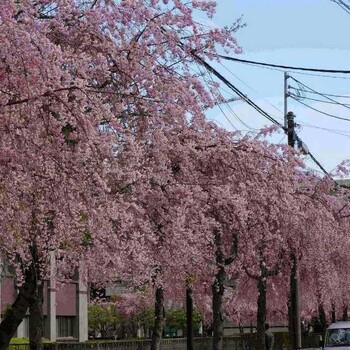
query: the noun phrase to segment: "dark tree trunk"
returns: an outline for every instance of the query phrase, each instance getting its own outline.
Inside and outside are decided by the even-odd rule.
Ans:
[[[321,303],[320,303],[318,308],[319,314],[320,329],[322,333],[323,334],[324,334],[327,328],[327,324],[326,315],[323,304]]]
[[[213,310],[213,350],[222,350],[223,340],[223,315],[222,304],[224,292],[225,270],[223,266],[221,266],[216,274],[214,282],[212,286],[213,302],[212,306]]]
[[[213,350],[222,350],[223,346],[223,322],[224,320],[222,306],[223,301],[223,297],[225,289],[224,282],[225,284],[226,274],[225,267],[233,263],[237,257],[238,251],[238,238],[236,232],[232,232],[232,240],[230,250],[230,254],[226,257],[223,250],[222,235],[220,230],[214,229],[214,238],[216,261],[217,272],[212,286],[212,298],[213,320]]]
[[[29,306],[29,338],[30,342],[29,346],[30,350],[43,350],[43,345],[42,341],[44,324],[43,319],[43,283],[39,283],[41,284],[36,285],[33,298],[31,300]]]
[[[151,344],[151,350],[160,350],[161,348],[161,343],[164,324],[164,292],[162,288],[157,286],[156,290],[155,311],[155,318],[152,337]]]
[[[257,348],[260,350],[265,350],[265,334],[266,312],[266,281],[267,281],[266,277],[262,274],[263,275],[259,276],[258,283],[258,300],[257,323]]]
[[[294,321],[293,314],[292,303],[291,282],[290,285],[290,289],[288,297],[288,327],[290,343],[291,348],[293,345],[293,334],[295,333],[294,328]]]
[[[335,304],[333,301],[331,306],[332,306],[331,318],[333,323],[336,322],[336,309]]]
[[[7,350],[11,339],[14,335],[18,327],[23,320],[30,304],[33,300],[36,288],[36,275],[35,266],[30,266],[25,272],[24,277],[25,279],[23,284],[19,287],[18,292],[16,299],[9,309],[6,312],[1,322],[0,327],[0,350]]]
[[[43,284],[41,280],[39,261],[38,253],[36,244],[34,242],[30,249],[33,263],[32,265],[34,282],[34,286],[35,286],[32,298],[29,301],[29,344],[30,350],[42,350],[43,348],[42,340],[43,332],[43,308],[42,310],[43,302]]]
[[[343,321],[347,321],[348,319],[348,310],[347,306],[344,306],[343,309],[342,319]]]
[[[192,350],[194,349],[193,336],[193,307],[192,290],[188,283],[186,289],[186,323],[187,329],[186,327],[187,333],[187,350]]]

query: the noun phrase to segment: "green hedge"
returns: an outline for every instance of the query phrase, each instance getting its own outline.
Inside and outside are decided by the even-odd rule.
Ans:
[[[9,350],[26,350],[29,348],[25,345],[30,343],[28,338],[12,338],[10,344]],[[46,344],[53,344],[55,343],[46,339],[43,339],[43,343]],[[12,345],[17,345],[15,346],[10,346]],[[21,346],[19,345],[23,345],[23,347]]]
[[[12,338],[10,343],[9,350],[27,350],[27,346],[23,345],[23,346],[18,345],[16,346],[12,346],[10,345],[23,344],[29,344],[29,339],[27,338]]]

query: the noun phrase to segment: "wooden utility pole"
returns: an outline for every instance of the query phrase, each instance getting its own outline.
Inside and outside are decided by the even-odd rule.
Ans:
[[[292,268],[291,266],[290,285],[289,316],[289,330],[291,334],[290,341],[291,341],[292,349],[301,349],[301,331],[300,308],[300,292],[298,270],[298,260],[296,254],[296,252],[292,251],[291,256]],[[288,139],[288,145],[294,149],[297,138],[295,132],[295,116],[293,112],[287,112],[288,85],[287,81],[289,76],[287,72],[285,72],[284,77],[284,97],[285,127]]]
[[[295,137],[295,120],[294,122],[295,114],[294,116],[293,112],[288,112],[286,116],[287,126],[288,145],[292,148],[294,149],[295,145],[296,138]]]
[[[284,126],[286,130],[287,128],[287,106],[288,100],[287,102],[288,96],[288,77],[289,77],[287,72],[284,72]]]

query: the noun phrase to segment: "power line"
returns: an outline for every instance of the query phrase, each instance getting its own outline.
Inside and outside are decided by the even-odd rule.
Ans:
[[[332,75],[320,74],[312,73],[308,73],[304,71],[295,71],[294,74],[316,77],[327,78],[337,79],[350,80],[350,77],[340,76]],[[279,72],[283,72],[283,73],[287,71],[286,69],[282,69],[266,66],[262,66],[254,64],[246,63],[248,65],[254,67],[270,70]],[[242,62],[237,62],[240,63],[244,63]]]
[[[320,74],[312,73],[308,73],[300,71],[296,71],[292,73],[306,76],[318,77],[325,78],[337,79],[350,80],[350,77],[332,75]],[[261,67],[262,68],[272,69],[273,68]],[[278,70],[284,72],[286,71],[284,70]]]
[[[252,107],[258,112],[270,121],[282,129],[287,133],[288,129],[283,125],[276,120],[263,110],[245,95],[229,81],[216,70],[196,53],[195,50],[191,50],[190,55],[210,72],[212,73],[227,86]],[[330,177],[328,173],[323,167],[310,152],[308,149],[308,153],[313,160],[326,175]],[[178,45],[183,51],[188,52],[185,48],[184,44],[179,40]],[[301,141],[295,133],[295,135],[300,143]],[[162,28],[163,31],[166,32],[166,29]],[[336,184],[338,183],[333,180]]]
[[[335,132],[347,134],[350,134],[350,130],[342,130],[329,128],[321,127],[311,124],[303,122],[301,123],[299,122],[296,124],[300,125],[315,128],[331,132]]]
[[[208,71],[212,73],[227,86],[245,101],[257,111],[266,118],[273,123],[278,126],[282,129],[287,133],[288,129],[283,125],[276,120],[263,110],[245,95],[229,81],[208,63],[203,59],[193,50],[191,50],[190,53],[194,59],[207,69]],[[314,161],[327,176],[330,176],[326,170],[322,166],[310,152],[308,152]],[[179,41],[179,47],[185,51],[183,43]],[[298,142],[302,142],[297,135],[296,134]]]
[[[286,133],[279,142],[278,144],[280,144],[284,141],[287,136]]]
[[[287,133],[288,130],[281,124],[258,106],[230,82],[216,70],[212,66],[199,56],[193,51],[191,51],[191,55],[202,65],[210,72],[212,73],[220,80],[232,90],[237,93],[240,97],[261,114],[266,118],[281,128]],[[324,173],[325,175],[330,176],[329,174],[317,160],[308,149],[308,153],[312,159]],[[298,141],[301,142],[298,136],[296,135]],[[183,45],[179,46],[183,49]]]
[[[207,73],[202,71],[197,62],[197,66],[199,70],[199,72],[198,72],[194,69],[190,67],[188,68],[191,70],[195,73],[196,73],[196,77],[201,77],[206,86],[207,86],[208,90],[212,96],[214,104],[213,107],[217,107],[216,106],[220,108],[221,112],[226,116],[222,109],[220,107],[223,103],[224,104],[228,105],[229,102],[234,102],[239,100],[241,99],[237,98],[232,92],[225,91],[220,85],[220,89],[232,96],[232,97],[226,99],[221,92],[218,87],[215,87],[216,90],[222,100],[222,101],[218,100],[214,95],[214,94],[205,77]],[[212,107],[213,106],[205,105],[202,109],[203,111]],[[235,128],[232,124],[231,127]],[[211,80],[214,82],[212,79]]]
[[[294,94],[289,93],[288,96],[297,98],[309,100],[324,103],[336,105],[340,105],[347,108],[350,107],[350,105],[348,104],[344,104],[337,102],[326,101],[324,100],[318,99],[302,96],[301,96]]]
[[[250,86],[245,82],[241,79],[228,68],[224,65],[221,63],[220,63],[223,68],[225,69],[237,79],[240,81],[247,87],[255,93],[260,96],[260,95],[255,89]],[[266,98],[262,97],[266,102],[279,112],[283,114],[284,114],[284,112],[269,101]]]
[[[318,166],[324,173],[325,175],[330,176],[329,174],[316,158],[315,158],[311,152],[309,150],[308,154],[310,157]],[[334,184],[337,184],[335,180],[332,180],[336,183]]]
[[[244,100],[261,114],[269,120],[281,128],[287,133],[288,130],[281,124],[258,106],[246,96],[237,88],[217,71],[213,67],[200,57],[196,53],[192,51],[191,53],[194,58],[201,64],[210,72],[212,73],[224,83],[231,89],[235,92]],[[308,149],[308,154],[318,167],[323,171],[325,175],[330,176],[330,175],[311,153]],[[298,141],[301,142],[300,138],[296,135]]]
[[[299,103],[317,112],[333,118],[346,121],[350,121],[350,119],[345,118],[341,117],[331,114],[324,112],[309,105],[292,96],[289,96],[293,99]]]
[[[238,121],[251,131],[254,132],[258,132],[258,129],[256,129],[252,127],[243,121],[232,108],[228,105],[227,106],[229,110]]]
[[[195,50],[190,50],[189,54],[208,71],[212,73],[228,87],[259,113],[273,123],[281,128],[286,132],[286,128],[280,123],[257,105],[230,82],[208,63],[197,54]],[[188,51],[183,43],[180,41],[177,43],[181,50],[188,53]],[[160,29],[165,33],[168,31],[163,27]]]
[[[299,70],[303,71],[320,72],[328,73],[341,74],[350,74],[350,70],[342,70],[328,69],[314,68],[300,67],[292,66],[280,65],[262,62],[248,60],[240,59],[233,57],[222,55],[218,55],[219,57],[223,59],[237,62],[250,64],[262,66],[280,68],[288,70]]]
[[[248,129],[254,132],[258,130],[253,128],[243,121],[231,107],[229,104],[230,103],[225,102],[225,104],[230,113],[233,115],[236,120],[237,120]],[[213,79],[209,73],[210,78],[213,80]],[[227,117],[226,118],[227,120]]]
[[[345,104],[343,104],[319,92],[318,92],[291,76],[289,76],[289,77],[303,87],[313,92],[314,93],[319,95],[334,103],[342,106],[346,108],[350,109],[350,107]]]
[[[205,77],[207,75],[209,75],[209,78],[214,82],[210,74],[202,72],[202,71],[197,61],[196,63],[201,75],[202,75],[204,83],[205,83],[212,96],[216,106],[218,106],[218,107],[225,118],[230,125],[234,130],[238,131],[234,124],[231,121],[227,116],[221,106],[221,104],[215,97]],[[218,93],[222,99],[225,100],[221,92],[217,87],[216,89]],[[224,101],[222,102],[225,103]]]
[[[328,96],[340,98],[346,98],[346,99],[350,98],[350,96],[348,95],[342,95],[330,94],[323,92],[322,93],[320,92],[307,91],[307,93],[317,95],[322,94],[322,96]],[[288,88],[294,90],[298,92],[296,93],[302,92],[306,92],[305,89],[295,88],[297,87],[292,86],[288,86]]]
[[[246,127],[251,130],[254,131],[258,130],[251,127],[242,120],[234,111],[228,103],[224,103],[226,104],[226,106],[233,116],[241,123]],[[208,74],[212,82],[214,83],[214,80],[210,72]]]
[[[327,96],[342,98],[350,98],[350,96],[348,95],[341,95],[325,93],[322,93],[322,95]],[[300,89],[290,86],[289,88],[293,89],[294,90],[301,91],[305,91],[304,89]],[[309,93],[315,94],[319,94],[319,92],[315,92],[309,91]]]
[[[305,123],[300,123],[299,121],[298,125],[305,127],[307,127],[321,130],[325,131],[339,135],[350,138],[350,131],[344,131],[333,129],[325,128],[316,126],[311,124]]]
[[[336,4],[346,12],[349,14],[350,14],[350,6],[343,1],[341,0],[330,0]]]
[[[285,130],[285,127],[275,119],[268,114],[268,113],[263,110],[244,94],[229,81],[210,65],[193,51],[191,51],[191,54],[194,58],[197,61],[202,65],[210,72],[214,75],[233,91],[247,103],[252,107],[259,113],[266,118],[271,122]]]

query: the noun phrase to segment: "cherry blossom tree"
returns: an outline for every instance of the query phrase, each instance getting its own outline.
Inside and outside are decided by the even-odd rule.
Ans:
[[[129,1],[73,1],[53,2],[24,0],[6,2],[0,9],[0,37],[2,44],[0,64],[0,108],[3,118],[0,149],[1,173],[1,253],[15,269],[19,279],[17,299],[0,325],[0,347],[6,350],[10,338],[23,318],[29,306],[33,306],[31,317],[37,316],[31,329],[40,331],[31,335],[31,348],[40,348],[42,327],[41,294],[42,280],[48,276],[49,256],[53,251],[56,256],[60,277],[69,276],[88,253],[92,246],[96,257],[103,257],[106,262],[112,249],[106,242],[118,240],[115,222],[129,223],[133,208],[124,208],[118,196],[124,187],[117,180],[135,177],[134,169],[121,171],[117,161],[128,137],[142,139],[150,128],[181,122],[189,115],[202,114],[201,106],[213,104],[211,96],[190,70],[192,49],[204,57],[215,58],[217,44],[240,51],[230,31],[202,26],[193,19],[193,10],[201,10],[211,17],[215,9],[215,3],[211,1],[170,2],[133,0]],[[233,31],[239,28],[238,24],[232,27]]]
[[[222,260],[209,263],[209,266],[216,266],[221,276],[215,275],[213,287],[214,349],[219,348],[222,336],[220,330],[220,321],[215,322],[215,311],[219,315],[216,320],[222,320],[222,300],[224,292],[224,280],[231,275],[233,278],[241,270],[256,281],[258,306],[257,311],[258,339],[259,347],[264,348],[264,327],[267,309],[266,297],[268,279],[275,276],[280,278],[271,285],[270,290],[274,292],[276,299],[282,295],[284,309],[276,312],[285,316],[288,297],[288,280],[284,276],[289,276],[293,265],[290,260],[291,250],[298,256],[309,254],[304,247],[309,247],[310,232],[314,232],[320,244],[314,244],[315,252],[328,249],[324,239],[331,240],[336,229],[331,205],[322,203],[330,199],[316,186],[310,187],[313,192],[309,193],[302,188],[308,179],[299,168],[303,164],[283,147],[278,147],[254,140],[238,140],[234,143],[231,135],[207,125],[201,125],[192,136],[193,164],[189,164],[186,173],[184,164],[181,164],[182,173],[192,175],[191,183],[201,187],[207,195],[205,204],[200,205],[206,210],[204,216],[212,221],[208,231],[213,239],[212,243],[216,250],[214,256]],[[232,270],[224,265],[233,261],[237,254],[239,259]],[[222,225],[219,238],[226,243],[222,245],[215,232]],[[224,192],[217,188],[217,184],[224,185]],[[316,271],[326,273],[320,266]],[[282,289],[276,293],[277,286]],[[217,201],[221,204],[216,208]],[[189,137],[183,132],[183,137]],[[198,168],[194,164],[201,164]],[[180,171],[178,176],[183,176]]]
[[[246,237],[245,244],[251,246],[250,251],[257,250],[256,254],[250,255],[246,252],[240,256],[244,261],[243,268],[252,281],[248,281],[243,273],[236,282],[236,288],[233,298],[227,307],[229,308],[228,317],[236,321],[244,321],[251,320],[254,315],[258,315],[258,329],[260,320],[261,333],[263,336],[263,328],[264,320],[267,314],[270,321],[278,320],[286,322],[287,318],[287,304],[289,303],[290,291],[289,275],[295,263],[290,259],[291,251],[298,260],[302,300],[302,314],[304,318],[308,318],[319,311],[323,318],[335,307],[335,301],[342,301],[341,290],[338,273],[343,273],[336,266],[347,247],[347,241],[336,214],[343,207],[334,193],[334,182],[329,179],[321,179],[307,172],[296,169],[290,183],[288,201],[272,201],[285,205],[272,217],[279,223],[278,229],[274,228],[271,231],[275,240],[271,246],[275,249],[265,256],[264,264],[258,265],[259,258],[263,247],[267,252],[266,239],[259,240],[258,230]],[[256,289],[251,285],[253,280],[264,284],[262,290]],[[255,274],[247,268],[247,260],[252,258],[250,267],[257,270]],[[252,308],[250,304],[254,299],[258,299],[258,308]],[[263,337],[258,335],[259,348],[263,346]],[[254,238],[256,246],[249,243]],[[260,277],[265,275],[265,279],[259,282]],[[268,209],[263,211],[267,216]],[[262,224],[269,221],[265,219]],[[234,304],[239,304],[235,309]],[[283,252],[282,256],[277,252]],[[259,316],[261,312],[263,317]]]
[[[313,186],[313,190],[304,201],[305,208],[309,208],[304,212],[308,216],[305,224],[306,232],[303,244],[304,247],[301,258],[301,270],[302,282],[305,281],[302,285],[303,301],[303,306],[311,315],[312,310],[314,315],[318,315],[321,324],[324,330],[326,325],[331,319],[336,320],[336,314],[341,315],[347,307],[348,303],[345,292],[349,286],[347,276],[345,273],[348,264],[346,256],[348,251],[349,241],[347,236],[348,216],[348,190],[335,185],[334,181],[326,180],[318,181],[317,186]],[[312,205],[314,209],[312,212],[309,210]]]
[[[137,230],[148,240],[142,239],[143,253],[141,259],[136,252],[131,260],[133,281],[138,285],[153,285],[157,293],[159,322],[161,328],[162,306],[165,295],[175,300],[183,296],[184,285],[190,280],[197,305],[201,305],[205,315],[208,295],[212,296],[211,314],[214,327],[214,349],[219,349],[222,338],[222,321],[224,314],[229,318],[244,320],[256,315],[259,332],[259,346],[264,347],[264,325],[267,315],[271,319],[286,319],[289,287],[288,277],[293,265],[290,260],[290,251],[294,252],[300,261],[302,270],[307,274],[317,273],[324,277],[329,276],[324,264],[314,267],[320,252],[325,252],[328,260],[329,243],[337,231],[334,215],[334,198],[329,193],[329,185],[323,186],[318,179],[310,179],[298,168],[303,164],[282,147],[278,147],[261,141],[241,138],[199,118],[175,127],[153,132],[139,153],[143,155],[139,165],[140,178],[132,184],[130,193],[134,193],[129,199],[125,198],[124,203],[131,200],[134,205],[142,208],[141,212],[147,219],[148,225]],[[230,293],[225,284],[228,279],[234,279],[235,291]],[[223,309],[225,288],[227,297],[233,298]],[[315,284],[309,289],[313,291],[312,299],[320,288]],[[212,286],[211,290],[204,287],[203,281]],[[251,307],[257,301],[257,307]]]
[[[183,265],[176,275],[187,274],[196,266],[193,276],[199,279],[201,274],[207,274],[212,280],[212,303],[214,338],[213,349],[220,349],[222,345],[222,333],[224,283],[227,278],[235,276],[242,266],[251,276],[256,268],[256,278],[262,286],[259,291],[261,295],[259,324],[262,331],[265,322],[266,302],[266,278],[271,272],[266,264],[271,264],[275,271],[277,263],[282,263],[281,255],[285,249],[282,232],[286,233],[288,224],[285,219],[289,210],[294,210],[295,201],[292,197],[294,186],[294,169],[298,162],[292,161],[284,154],[282,149],[257,140],[242,139],[200,119],[193,120],[189,127],[170,131],[166,135],[167,140],[163,142],[162,152],[168,156],[168,167],[173,173],[173,183],[196,211],[185,217],[189,227],[184,227],[181,240],[189,245],[188,230],[198,243],[195,247],[197,261],[190,257],[188,248],[184,252],[178,247],[177,251],[181,253],[180,259],[172,258],[178,269]],[[172,182],[162,176],[164,190],[168,185],[171,189]],[[230,269],[230,265],[237,259],[242,254],[241,261]],[[162,139],[162,135],[158,135],[152,144]],[[162,219],[170,217],[163,210]],[[172,210],[172,220],[177,214]],[[174,229],[179,230],[179,220]],[[275,247],[280,247],[275,255]],[[169,232],[165,237],[172,237]],[[176,198],[172,192],[171,199]],[[167,229],[171,226],[168,220]]]
[[[295,182],[294,176],[295,168],[298,164],[294,159],[288,156],[288,152],[275,146],[262,143],[261,145],[256,145],[255,166],[249,169],[249,179],[245,187],[247,194],[247,200],[249,208],[249,212],[246,222],[245,229],[241,231],[239,249],[241,266],[247,276],[256,282],[257,294],[257,343],[259,348],[264,349],[265,345],[264,328],[266,320],[267,302],[266,298],[269,280],[279,274],[285,261],[286,243],[292,222],[290,213],[295,210],[296,202],[292,195]]]

